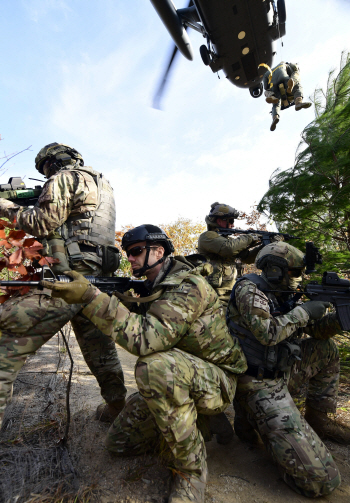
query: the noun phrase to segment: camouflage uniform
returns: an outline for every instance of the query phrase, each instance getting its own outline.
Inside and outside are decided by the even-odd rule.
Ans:
[[[103,398],[109,403],[124,399],[126,391],[122,369],[114,343],[81,314],[81,306],[70,306],[63,301],[51,298],[51,290],[31,292],[21,298],[12,298],[0,307],[0,325],[2,333],[0,340],[0,419],[11,394],[12,384],[18,372],[24,363],[27,355],[31,354],[54,335],[66,323],[70,321],[87,364],[99,383]],[[21,207],[6,200],[0,200],[0,215],[16,221],[16,227],[42,240],[49,254],[57,255],[67,262],[67,249],[71,268],[85,275],[102,275],[102,260],[96,253],[98,227],[93,227],[91,233],[91,216],[98,207],[107,203],[99,201],[98,188],[94,180],[96,173],[89,167],[74,165],[74,161],[54,175],[46,182],[37,204],[32,208]],[[102,189],[109,194],[113,204],[111,208],[111,218],[115,219],[113,191],[106,180]],[[100,225],[100,234],[105,225],[101,220]],[[63,272],[55,266],[55,272]],[[114,225],[111,230],[114,237]],[[69,255],[69,245],[72,251]]]
[[[218,227],[211,222],[207,222],[209,230],[200,235],[198,243],[198,251],[202,256],[203,254],[213,267],[213,272],[206,278],[211,285],[216,291],[222,303],[223,303],[226,307],[234,284],[237,278],[237,260],[238,258],[243,262],[248,264],[253,263],[258,252],[259,248],[248,250],[248,248],[254,241],[250,235],[243,235],[233,238],[229,236],[220,236],[217,231]]]
[[[101,330],[129,352],[139,357],[134,370],[139,392],[128,399],[125,407],[108,432],[107,447],[118,455],[134,455],[153,450],[161,434],[174,455],[176,469],[199,477],[206,469],[206,459],[204,439],[197,426],[197,414],[214,415],[226,409],[234,395],[236,386],[236,375],[246,371],[246,362],[237,340],[231,337],[226,326],[223,309],[215,292],[200,274],[199,268],[191,270],[185,264],[167,257],[159,274],[151,286],[152,295],[158,293],[159,297],[146,304],[141,304],[137,312],[131,312],[114,296],[110,297],[97,291],[97,296],[84,308],[83,313]]]
[[[294,100],[299,97],[303,98],[303,89],[300,82],[299,66],[295,64],[282,62],[271,69],[272,73],[271,79],[269,80],[271,74],[269,70],[264,74],[263,81],[264,89],[267,90],[272,91],[279,100],[278,104],[273,104],[272,111],[272,116],[280,115],[281,105],[281,94],[278,86],[279,86],[282,82],[287,89],[289,79],[292,78],[294,82],[294,86],[292,92]]]
[[[239,378],[236,397],[240,406],[244,411],[252,427],[258,431],[268,450],[278,465],[285,482],[297,492],[309,497],[313,497],[328,494],[340,485],[340,475],[334,460],[324,444],[300,414],[291,397],[290,392],[294,392],[308,379],[309,385],[306,403],[319,410],[335,412],[339,377],[339,356],[337,347],[330,337],[338,333],[340,328],[333,314],[327,315],[312,324],[308,324],[310,315],[301,307],[296,307],[286,314],[275,316],[270,315],[269,302],[279,303],[272,293],[263,293],[254,282],[246,278],[236,284],[234,295],[235,301],[230,301],[227,314],[231,332],[241,338],[243,347],[252,334],[266,349],[276,347],[292,335],[298,333],[306,333],[312,337],[300,340],[302,358],[293,367],[292,372],[280,373],[276,372],[263,380],[258,380],[250,363],[252,357],[247,355],[248,365],[247,375]]]

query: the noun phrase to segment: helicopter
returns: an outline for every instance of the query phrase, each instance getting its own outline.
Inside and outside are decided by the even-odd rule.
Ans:
[[[257,66],[262,63],[271,67],[275,50],[275,41],[285,35],[286,11],[285,0],[228,0],[190,0],[188,6],[177,10],[171,0],[150,0],[173,40],[175,45],[160,85],[154,99],[154,105],[157,109],[171,68],[178,50],[189,60],[193,60],[193,50],[186,29],[191,28],[202,34],[207,43],[200,46],[200,53],[203,63],[211,69],[213,73],[223,71],[229,81],[237,87],[248,89],[253,99],[261,96],[263,92],[262,80],[264,71]]]

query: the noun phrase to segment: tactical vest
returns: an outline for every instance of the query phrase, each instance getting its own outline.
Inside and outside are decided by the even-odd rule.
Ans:
[[[227,323],[230,330],[231,334],[239,339],[242,349],[246,357],[248,365],[248,369],[246,373],[255,377],[260,380],[264,378],[274,378],[285,372],[289,371],[295,360],[300,359],[301,350],[295,337],[291,337],[275,345],[269,346],[263,344],[258,341],[252,332],[236,323],[227,316]],[[271,288],[265,280],[260,276],[253,273],[245,276],[237,280],[231,294],[230,301],[235,309],[237,307],[235,297],[235,291],[238,284],[246,279],[253,283],[268,297],[270,312],[272,316],[279,304],[277,298],[270,292]]]
[[[230,294],[237,278],[237,268],[240,264],[238,263],[236,258],[226,259],[215,253],[211,253],[203,250],[199,243],[198,248],[199,254],[204,255],[207,261],[212,265],[213,271],[206,279],[209,283],[216,291],[221,301],[226,300],[226,304],[228,302]]]
[[[118,268],[119,262],[119,257],[118,250],[115,246],[115,202],[113,194],[113,189],[107,179],[100,173],[93,170],[92,168],[84,166],[80,166],[76,168],[68,168],[67,171],[74,172],[78,172],[84,177],[85,172],[91,175],[97,187],[97,198],[96,207],[94,210],[79,212],[79,209],[73,207],[72,211],[68,218],[64,223],[56,232],[61,235],[64,241],[64,248],[68,255],[68,261],[71,268],[74,269],[74,265],[83,260],[93,261],[102,268],[103,273],[113,272]],[[54,257],[59,246],[51,245]]]

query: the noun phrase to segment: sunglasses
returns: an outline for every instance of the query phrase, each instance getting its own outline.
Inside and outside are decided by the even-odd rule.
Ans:
[[[136,246],[126,251],[126,254],[128,258],[131,254],[131,256],[136,257],[140,255],[141,255],[142,251],[147,248],[146,246]],[[158,248],[154,246],[152,247],[148,247],[150,248]]]
[[[234,218],[229,218],[225,219],[222,220],[224,220],[230,224],[234,224]]]

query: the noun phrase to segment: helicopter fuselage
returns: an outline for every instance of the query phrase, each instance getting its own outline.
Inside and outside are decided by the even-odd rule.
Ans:
[[[187,8],[176,9],[172,0],[150,0],[166,26],[179,50],[187,59],[192,59],[192,51],[185,28],[189,27],[201,33],[206,38],[206,45],[201,46],[200,51],[204,63],[209,66],[213,72],[223,71],[227,79],[237,87],[249,89],[253,97],[259,97],[262,92],[262,80],[265,69],[257,68],[259,64],[264,63],[271,67],[275,50],[275,41],[285,34],[285,11],[284,0],[276,0],[279,5],[283,2],[284,19],[279,16],[274,0],[192,0]]]

